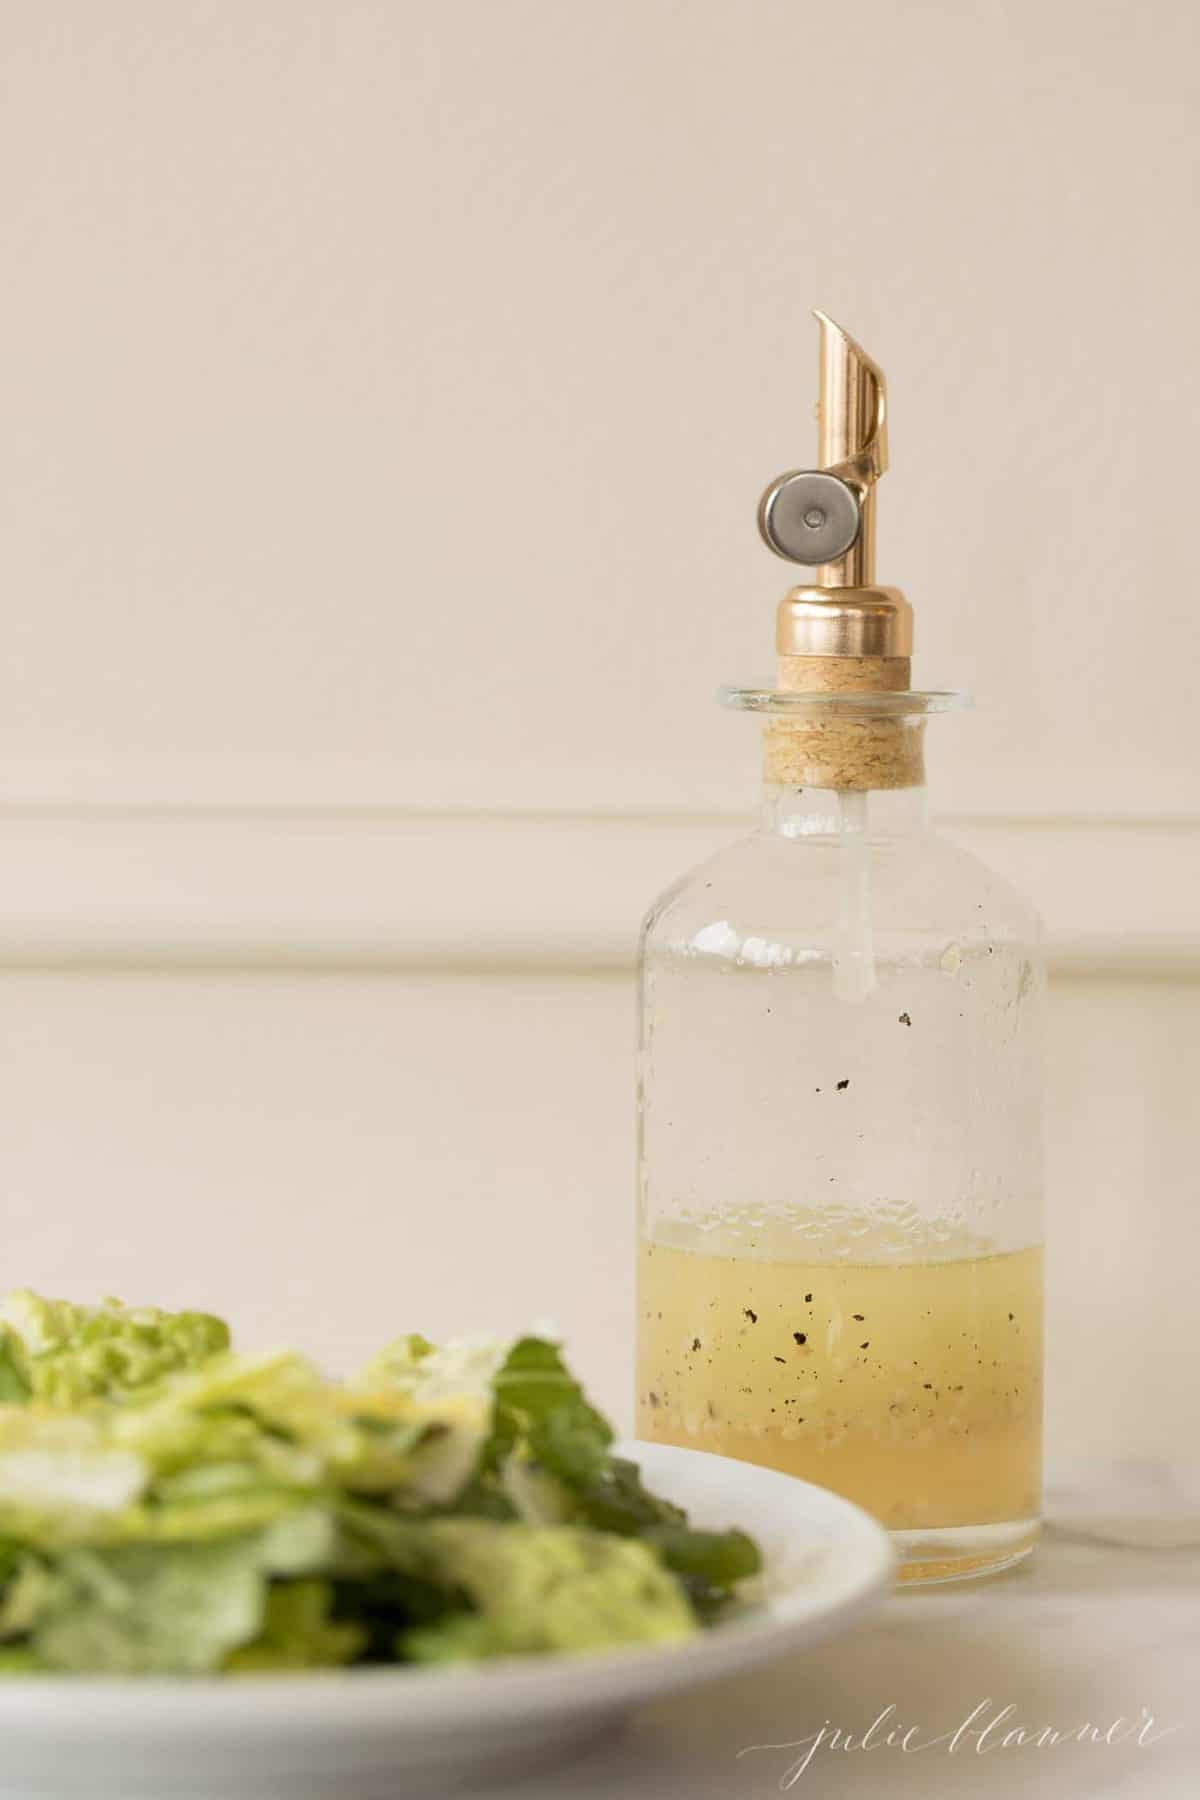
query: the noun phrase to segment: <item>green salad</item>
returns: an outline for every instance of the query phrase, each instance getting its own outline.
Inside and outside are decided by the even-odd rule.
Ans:
[[[647,1492],[633,1463],[612,1454],[612,1431],[566,1368],[557,1343],[531,1335],[509,1343],[464,1339],[437,1346],[416,1335],[394,1341],[352,1382],[330,1381],[299,1353],[236,1354],[219,1318],[106,1303],[88,1308],[19,1291],[0,1304],[0,1674],[67,1672],[109,1674],[287,1671],[359,1664],[440,1663],[686,1640],[710,1622],[760,1564],[756,1546],[742,1531],[694,1531],[681,1510]]]

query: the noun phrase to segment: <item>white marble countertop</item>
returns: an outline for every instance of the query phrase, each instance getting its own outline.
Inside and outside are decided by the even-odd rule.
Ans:
[[[754,1674],[643,1710],[622,1736],[537,1777],[490,1790],[494,1800],[765,1800],[779,1793],[852,1800],[1045,1795],[1064,1800],[1191,1800],[1200,1793],[1200,1533],[1196,1516],[1175,1510],[1163,1477],[1132,1471],[1124,1493],[1078,1479],[1055,1490],[1040,1550],[1025,1564],[994,1580],[895,1594],[879,1613],[844,1637]],[[1029,1741],[1056,1728],[1059,1742],[1001,1741],[1022,1726]],[[834,1728],[853,1737],[849,1749],[829,1741]],[[822,1727],[805,1769],[798,1766]],[[863,1735],[886,1712],[864,1748]]]

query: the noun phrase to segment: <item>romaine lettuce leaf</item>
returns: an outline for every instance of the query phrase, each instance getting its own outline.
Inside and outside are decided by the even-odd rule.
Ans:
[[[458,1338],[439,1348],[415,1333],[388,1344],[359,1376],[351,1391],[351,1403],[378,1409],[384,1395],[405,1403],[406,1416],[425,1427],[419,1449],[411,1458],[407,1473],[408,1490],[417,1504],[447,1506],[455,1503],[477,1473],[487,1439],[492,1430],[495,1407],[494,1383],[508,1351],[502,1341],[477,1337]]]
[[[692,1528],[683,1510],[647,1491],[636,1464],[624,1458],[612,1458],[607,1468],[577,1493],[578,1516],[601,1531],[640,1538],[655,1549],[666,1566],[685,1582],[695,1602],[708,1610],[740,1581],[757,1573],[762,1565],[757,1547],[748,1535],[738,1530],[714,1531]]]
[[[16,1290],[0,1304],[0,1399],[12,1402],[27,1398],[64,1408],[96,1396],[120,1397],[136,1393],[175,1371],[195,1366],[229,1345],[229,1329],[216,1317],[198,1312],[173,1313],[150,1307],[129,1308],[112,1299],[95,1308],[43,1298],[27,1290]]]
[[[333,1587],[329,1582],[317,1580],[277,1582],[268,1590],[261,1632],[253,1641],[232,1652],[224,1665],[230,1673],[259,1673],[339,1666],[355,1661],[368,1643],[368,1631],[363,1624],[332,1620]]]
[[[603,1532],[643,1539],[685,1584],[695,1603],[708,1612],[741,1580],[757,1572],[761,1563],[754,1543],[745,1533],[697,1531],[689,1526],[684,1511],[648,1492],[634,1463],[611,1455],[612,1431],[569,1372],[557,1346],[545,1340],[528,1338],[516,1342],[494,1380],[498,1416],[484,1459],[499,1466],[499,1483],[520,1517],[528,1523],[576,1522]]]
[[[471,1604],[440,1621],[408,1630],[401,1637],[401,1654],[420,1662],[545,1652],[589,1650],[620,1644],[676,1643],[694,1635],[699,1627],[681,1587],[645,1545],[570,1527],[533,1527],[480,1520],[441,1519],[422,1526],[420,1549],[427,1571],[450,1587],[461,1589]]]
[[[489,1458],[497,1467],[516,1445],[544,1470],[573,1488],[599,1476],[607,1465],[613,1433],[605,1418],[587,1401],[580,1385],[568,1371],[558,1346],[542,1338],[526,1337],[515,1341],[493,1379],[496,1415],[492,1439],[488,1447]]]
[[[0,1609],[0,1639],[5,1641],[26,1636],[44,1611],[54,1592],[54,1578],[47,1563],[39,1557],[25,1552],[11,1558],[5,1570],[5,1582]]]
[[[207,1671],[219,1667],[233,1649],[252,1640],[261,1629],[265,1599],[265,1582],[256,1538],[241,1537],[211,1543],[170,1546],[124,1546],[109,1550],[77,1549],[64,1554],[57,1567],[54,1597],[31,1634],[33,1652],[47,1667],[62,1671],[116,1674]]]
[[[18,1544],[45,1548],[87,1539],[140,1500],[146,1488],[149,1473],[140,1457],[110,1441],[100,1421],[82,1413],[48,1413],[37,1408],[0,1408],[0,1536]]]
[[[118,1674],[171,1672],[195,1673],[218,1669],[234,1650],[259,1638],[266,1620],[268,1583],[275,1574],[301,1574],[325,1561],[331,1550],[331,1524],[317,1514],[285,1519],[263,1531],[208,1543],[169,1545],[124,1545],[108,1549],[78,1548],[67,1551],[56,1563],[53,1582],[28,1638],[32,1652],[43,1666],[60,1671]]]
[[[18,1340],[6,1327],[0,1326],[0,1405],[24,1404],[30,1398],[30,1386],[25,1370],[26,1363]]]

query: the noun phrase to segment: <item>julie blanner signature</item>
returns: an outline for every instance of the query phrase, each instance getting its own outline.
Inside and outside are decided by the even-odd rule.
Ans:
[[[827,1720],[815,1732],[794,1741],[748,1745],[737,1753],[740,1758],[767,1752],[791,1756],[777,1783],[779,1791],[788,1791],[800,1780],[820,1751],[851,1753],[890,1749],[910,1754],[941,1748],[947,1753],[985,1754],[1014,1749],[1046,1750],[1069,1744],[1093,1747],[1112,1747],[1131,1743],[1145,1749],[1183,1727],[1179,1725],[1161,1725],[1145,1705],[1135,1718],[1119,1717],[1107,1723],[1084,1722],[1070,1725],[1034,1724],[1019,1719],[1017,1706],[984,1698],[954,1729],[930,1735],[921,1724],[906,1725],[896,1717],[895,1703],[884,1708],[864,1731],[846,1730]]]

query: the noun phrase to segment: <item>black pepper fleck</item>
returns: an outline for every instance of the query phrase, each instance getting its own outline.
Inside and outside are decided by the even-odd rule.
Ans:
[[[911,1017],[907,1011],[900,1013],[898,1022],[910,1028],[912,1024]]]
[[[864,1350],[869,1347],[869,1340],[868,1340],[860,1344],[859,1348]]]
[[[859,1322],[863,1322],[865,1318],[865,1315],[857,1314],[851,1315],[855,1321]]]
[[[692,1348],[693,1352],[698,1351],[701,1347],[701,1341],[699,1337],[695,1337],[692,1342]]]
[[[744,1315],[752,1324],[757,1322],[757,1314],[751,1308],[744,1308]]]
[[[847,1089],[850,1084],[848,1077],[837,1082],[836,1087],[839,1092]]]
[[[652,1408],[657,1408],[659,1404],[659,1397],[656,1392],[651,1391],[648,1395],[648,1401]]]
[[[801,1331],[794,1331],[793,1334],[794,1341],[799,1345],[803,1345],[806,1341],[807,1334]]]
[[[778,1363],[782,1364],[786,1364],[786,1359],[781,1356],[775,1355],[774,1360]]]

